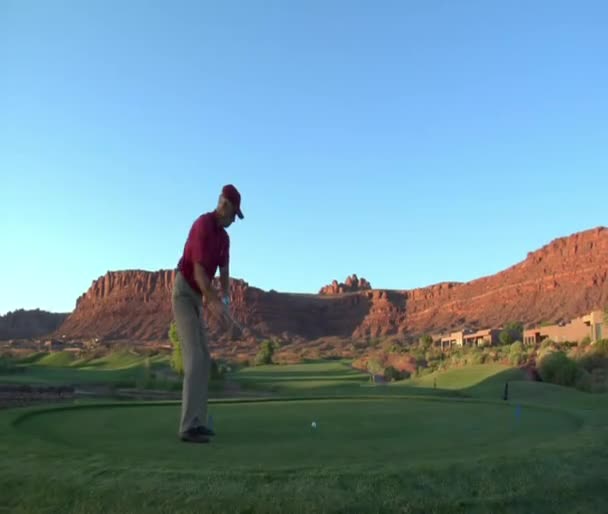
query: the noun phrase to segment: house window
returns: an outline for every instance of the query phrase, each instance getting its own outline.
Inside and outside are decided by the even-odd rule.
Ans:
[[[602,334],[602,324],[600,323],[596,323],[595,328],[595,339],[596,341],[602,339],[603,335]]]

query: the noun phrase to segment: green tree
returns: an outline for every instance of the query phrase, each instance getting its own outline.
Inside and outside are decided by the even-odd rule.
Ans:
[[[372,380],[375,381],[375,375],[379,375],[384,373],[384,369],[381,362],[377,359],[376,358],[372,358],[368,360],[367,364],[367,368],[368,372],[372,375]]]
[[[425,351],[429,349],[432,345],[433,343],[433,339],[431,335],[425,334],[420,339],[420,344]]]
[[[523,324],[520,322],[511,322],[506,324],[504,328],[499,335],[500,342],[504,345],[509,345],[516,341],[523,339]]]
[[[184,373],[182,352],[181,343],[179,338],[175,321],[172,321],[170,325],[168,335],[172,345],[171,368],[182,377]]]
[[[266,340],[261,343],[260,348],[256,356],[255,360],[255,364],[258,365],[273,364],[273,355],[275,350],[275,346],[272,341]]]
[[[389,382],[394,381],[398,381],[409,377],[409,373],[407,371],[401,372],[394,367],[389,365],[384,371],[384,376],[385,380]]]
[[[500,332],[499,337],[501,344],[505,345],[509,345],[513,343],[514,341],[509,330],[505,329]]]

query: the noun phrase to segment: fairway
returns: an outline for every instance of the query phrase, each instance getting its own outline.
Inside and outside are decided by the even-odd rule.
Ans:
[[[456,460],[511,455],[577,430],[577,420],[568,414],[527,407],[517,417],[515,407],[496,403],[390,398],[373,399],[346,399],[224,403],[212,404],[210,411],[218,435],[210,445],[185,445],[177,440],[176,431],[179,409],[178,405],[128,406],[101,406],[52,410],[24,418],[16,427],[21,435],[43,440],[76,451],[107,455],[118,465],[140,463],[179,469],[200,467],[202,462],[216,470],[301,468],[317,466],[337,468],[355,465],[374,468],[386,462],[416,463],[438,461],[445,464]],[[318,424],[316,430],[310,426],[313,420]]]

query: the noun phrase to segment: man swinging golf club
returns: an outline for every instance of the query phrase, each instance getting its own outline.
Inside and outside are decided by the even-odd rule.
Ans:
[[[185,442],[206,443],[214,433],[207,425],[208,386],[211,363],[206,329],[202,316],[203,298],[210,313],[219,318],[223,328],[241,327],[232,319],[229,309],[229,237],[225,229],[233,223],[236,216],[243,220],[243,214],[240,208],[241,195],[233,185],[225,185],[222,190],[216,209],[201,215],[194,222],[190,229],[178,267],[172,294],[172,308],[178,334],[181,342],[184,370],[181,417],[179,431],[180,439]],[[220,281],[223,295],[221,300],[212,287],[212,281],[219,266],[220,272]]]

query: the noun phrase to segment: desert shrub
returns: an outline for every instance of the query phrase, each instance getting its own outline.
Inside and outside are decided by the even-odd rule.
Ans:
[[[486,353],[481,350],[476,350],[472,355],[471,360],[471,364],[477,365],[478,364],[484,364],[486,361],[487,357]]]
[[[550,345],[543,348],[542,346],[541,346],[537,353],[537,359],[539,362],[549,355],[558,351],[556,349],[553,345]]]
[[[558,351],[550,353],[542,358],[539,364],[539,373],[543,381],[565,386],[574,386],[581,373],[581,368],[576,362],[568,358],[566,354]]]
[[[578,360],[579,364],[587,371],[591,373],[595,369],[608,369],[608,355],[605,355],[600,349],[599,351],[595,348],[591,349],[593,350],[587,352],[581,356]]]
[[[544,350],[552,348],[555,344],[552,340],[547,338],[548,339],[543,340],[540,346],[541,350]]]
[[[231,371],[232,367],[228,364],[222,361],[217,361],[213,358],[211,361],[211,367],[210,378],[213,380],[221,380],[224,378],[225,374]]]
[[[416,351],[411,352],[412,358],[413,356],[416,361],[416,367],[426,367],[427,362],[425,352],[420,350],[414,350]]]
[[[382,344],[382,349],[384,353],[389,354],[396,353],[400,353],[403,351],[404,347],[403,341],[397,336],[393,336],[384,340]]]
[[[580,390],[586,392],[600,392],[598,391],[594,391],[594,386],[592,378],[592,374],[587,371],[580,368],[578,376],[575,383],[575,387]]]
[[[584,349],[591,345],[592,342],[590,337],[589,336],[585,336],[579,343],[579,346]]]
[[[390,366],[384,369],[384,377],[386,381],[397,381],[402,380],[406,378],[409,378],[410,374],[406,371],[398,371],[394,366]]]
[[[517,366],[521,365],[525,363],[527,359],[527,354],[524,353],[523,345],[520,341],[516,341],[510,345],[509,350],[509,361],[512,365]]]
[[[516,341],[510,345],[509,353],[522,353],[524,349],[523,347],[523,343],[520,341]]]
[[[579,361],[578,360],[584,355],[585,351],[585,348],[581,347],[579,344],[568,349],[567,354],[570,359]]]
[[[269,340],[264,340],[260,345],[260,349],[256,355],[255,360],[255,365],[265,365],[273,363],[273,355],[276,348],[275,344]]]
[[[490,348],[484,348],[483,351],[484,357],[484,361],[489,363],[490,362],[495,362],[496,360],[497,353],[496,349]]]
[[[608,357],[608,339],[603,339],[596,341],[593,345],[595,352],[596,352],[603,355]]]
[[[370,358],[367,362],[367,370],[370,374],[374,375],[378,375],[384,373],[384,369],[382,364],[379,359],[375,358]]]
[[[509,353],[509,361],[511,365],[515,366],[519,366],[525,363],[526,359],[524,354],[520,352]]]
[[[427,350],[432,347],[433,343],[433,337],[427,334],[422,336],[419,341],[419,345],[422,349]]]
[[[183,376],[184,372],[183,364],[182,349],[175,321],[172,321],[169,330],[168,334],[170,341],[172,345],[172,351],[170,363],[172,368],[178,375]]]
[[[606,369],[602,368],[595,368],[590,374],[591,388],[591,392],[598,393],[606,393],[608,385],[606,381],[607,377],[607,373]]]

